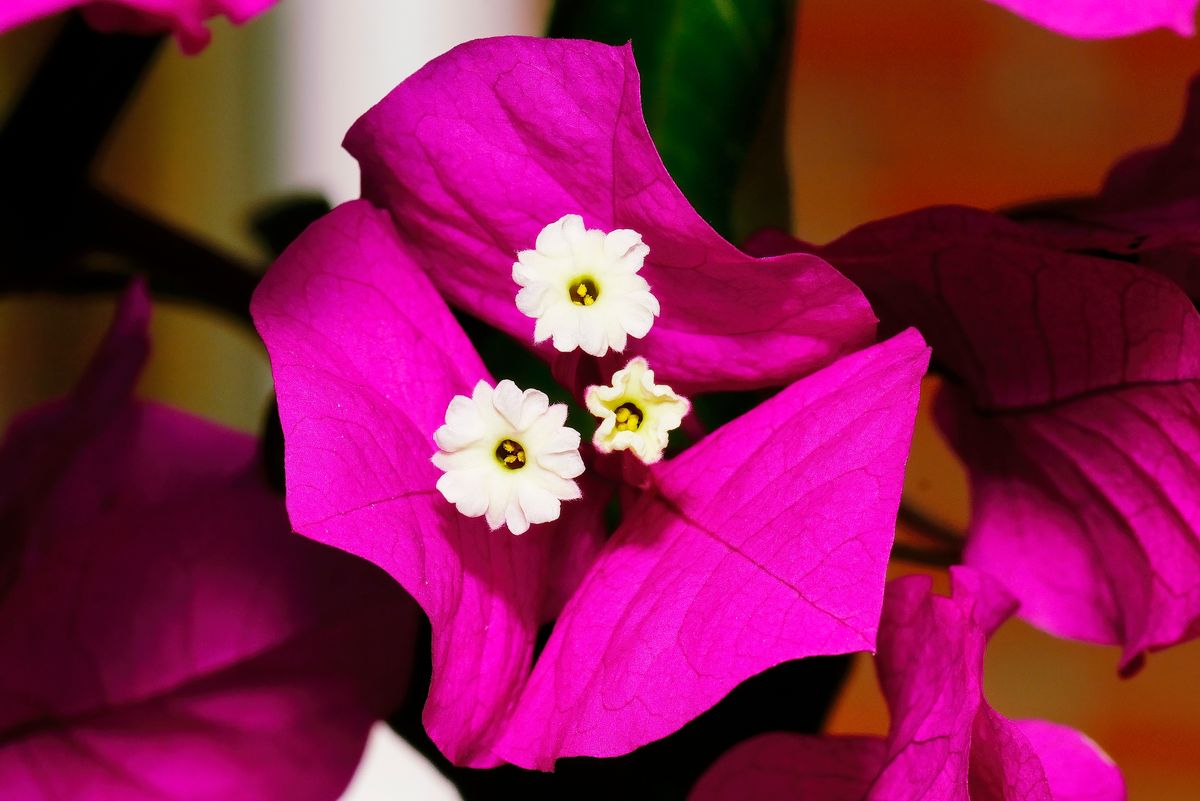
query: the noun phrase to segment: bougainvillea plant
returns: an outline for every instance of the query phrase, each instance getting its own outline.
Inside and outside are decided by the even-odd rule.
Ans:
[[[637,70],[631,48],[612,48],[594,43],[511,37],[470,42],[427,64],[364,115],[347,134],[346,147],[362,166],[364,197],[388,211],[415,258],[449,302],[529,345],[554,337],[540,351],[554,361],[560,375],[594,384],[607,379],[633,355],[643,355],[661,380],[683,393],[779,386],[873,341],[875,318],[860,291],[822,259],[802,254],[762,260],[749,257],[716,233],[691,207],[664,168],[643,121]],[[562,336],[572,319],[559,320],[552,303],[533,321],[531,282],[541,273],[548,277],[545,295],[575,310],[567,282],[593,272],[600,292],[595,305],[580,310],[595,318],[609,313],[609,296],[626,290],[605,283],[609,269],[581,250],[573,250],[567,265],[540,270],[554,225],[566,215],[579,215],[588,230],[636,232],[649,248],[639,275],[651,286],[655,315],[616,317],[627,324],[627,347],[592,348]]]
[[[573,484],[584,468],[578,432],[563,428],[566,408],[548,404],[545,394],[492,378],[384,212],[358,200],[317,221],[275,264],[254,297],[254,317],[271,354],[285,439],[289,511],[296,531],[374,561],[394,576],[421,603],[433,625],[434,673],[423,718],[435,742],[454,762],[483,767],[503,761],[549,770],[557,757],[619,755],[671,732],[716,702],[741,680],[786,659],[873,649],[903,466],[928,349],[913,331],[840,360],[809,376],[667,461],[657,463],[622,499],[622,524],[607,538],[599,512],[614,491],[603,476]],[[445,483],[456,458],[478,443],[481,457],[467,462],[466,497]],[[546,520],[535,519],[544,477],[563,489]],[[538,625],[555,614],[558,622],[535,665],[533,654]],[[595,454],[590,474],[599,460],[637,457]],[[648,420],[657,410],[637,397]],[[837,514],[854,498],[855,515]]]
[[[985,698],[985,649],[995,630],[1017,616],[1055,636],[1120,647],[1119,672],[1131,678],[1152,653],[1200,636],[1200,82],[1174,140],[1120,160],[1096,195],[985,210],[941,205],[863,224],[824,246],[802,242],[777,226],[789,208],[754,169],[783,162],[770,82],[785,76],[789,0],[721,4],[578,0],[555,10],[555,38],[495,37],[460,44],[415,71],[349,127],[344,144],[361,169],[361,197],[339,204],[289,203],[257,219],[273,259],[254,270],[133,210],[90,183],[88,166],[163,35],[197,53],[215,16],[242,23],[273,5],[267,0],[32,0],[0,6],[0,32],[62,12],[71,19],[0,133],[0,183],[19,201],[0,212],[0,232],[17,268],[1,262],[2,290],[121,291],[115,320],[70,393],[11,420],[0,450],[0,799],[23,801],[334,801],[345,791],[373,723],[385,719],[453,781],[464,798],[811,799],[818,801],[1123,801],[1126,781],[1101,746],[1067,725],[1003,717]],[[210,305],[254,328],[265,346],[275,390],[259,438],[135,397],[149,347],[149,291]],[[931,392],[934,419],[968,472],[972,518],[962,536],[932,527],[901,497],[921,392]],[[1047,29],[1086,40],[1160,29],[1192,34],[1196,2],[991,1]],[[885,736],[831,735],[822,728],[854,653],[873,661],[892,720]],[[895,541],[899,513],[940,547]],[[948,572],[888,579],[905,560]]]

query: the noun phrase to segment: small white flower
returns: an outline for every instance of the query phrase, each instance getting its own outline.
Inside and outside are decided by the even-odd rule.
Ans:
[[[501,380],[494,389],[482,380],[475,387],[471,397],[455,395],[446,410],[446,423],[433,434],[439,450],[431,459],[444,473],[435,484],[442,495],[467,517],[485,516],[491,530],[506,525],[512,534],[522,534],[533,524],[549,522],[559,518],[561,501],[581,498],[581,492],[573,480],[585,470],[579,451],[580,433],[564,426],[568,408],[563,404],[550,405],[547,395],[537,390],[522,391],[510,380]]]
[[[636,357],[613,375],[611,386],[592,386],[587,389],[585,399],[588,410],[602,420],[593,437],[593,444],[600,453],[629,449],[644,463],[651,464],[660,460],[667,445],[669,432],[679,427],[683,418],[690,410],[689,400],[675,393],[669,386],[655,384],[653,372],[644,358]]]
[[[640,234],[626,228],[607,233],[598,229],[586,229],[580,215],[567,215],[543,228],[537,237],[534,250],[521,251],[513,267],[513,280],[522,287],[516,295],[516,305],[523,314],[535,319],[534,340],[539,343],[551,338],[557,351],[568,352],[578,347],[598,358],[610,350],[624,351],[628,335],[640,339],[649,331],[661,308],[645,279],[638,274],[649,251]]]

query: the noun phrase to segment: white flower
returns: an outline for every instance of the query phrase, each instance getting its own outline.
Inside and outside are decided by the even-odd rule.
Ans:
[[[651,464],[660,460],[667,445],[669,432],[679,427],[683,418],[690,410],[689,400],[675,393],[669,386],[655,384],[653,372],[644,358],[636,357],[613,375],[611,386],[592,386],[587,389],[585,399],[589,412],[602,419],[593,438],[593,444],[600,453],[629,449],[644,463]]]
[[[606,233],[598,229],[586,229],[580,215],[567,215],[543,228],[537,238],[534,250],[521,251],[513,267],[513,280],[522,287],[516,295],[516,305],[523,314],[536,319],[533,339],[539,343],[551,338],[557,351],[568,352],[578,347],[598,358],[610,350],[624,351],[628,335],[640,339],[649,331],[661,308],[645,279],[638,274],[649,251],[640,234],[627,228]]]
[[[522,534],[533,524],[548,522],[559,518],[561,501],[581,498],[581,492],[573,480],[585,470],[579,451],[580,433],[564,426],[568,408],[563,404],[550,405],[547,395],[537,390],[522,391],[510,380],[501,380],[494,389],[482,380],[475,387],[471,397],[456,395],[447,408],[446,423],[433,434],[439,450],[431,459],[444,473],[435,484],[442,495],[467,517],[485,516],[491,530],[506,525],[512,534]]]

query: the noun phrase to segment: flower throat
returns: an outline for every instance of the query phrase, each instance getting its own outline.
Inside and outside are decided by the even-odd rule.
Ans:
[[[526,453],[524,447],[513,439],[504,439],[497,446],[495,450],[495,457],[509,470],[517,470],[523,468],[526,464]]]
[[[589,277],[583,277],[571,282],[569,296],[573,304],[579,306],[592,306],[598,298],[599,294],[598,289],[593,279]]]

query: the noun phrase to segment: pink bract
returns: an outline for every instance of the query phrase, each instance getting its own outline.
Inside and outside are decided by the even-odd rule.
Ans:
[[[1099,39],[1126,36],[1158,28],[1168,28],[1183,36],[1190,36],[1194,34],[1197,0],[988,0],[1041,26],[1059,33],[1081,39]]]
[[[929,352],[915,331],[841,359],[707,437],[678,458],[655,466],[647,490],[599,552],[602,495],[565,505],[563,518],[517,537],[461,516],[436,493],[432,438],[450,399],[489,375],[386,212],[358,200],[342,206],[309,228],[271,268],[255,296],[251,311],[271,357],[285,438],[288,506],[296,531],[365,557],[383,567],[419,601],[433,624],[433,677],[423,720],[433,740],[454,762],[480,767],[506,761],[547,770],[563,755],[620,755],[673,731],[712,705],[743,679],[786,659],[872,649],[918,390]],[[571,595],[536,666],[532,652],[537,627],[563,595]],[[565,582],[550,563],[579,565],[585,574]]]
[[[894,580],[887,589],[876,668],[893,719],[887,737],[808,736],[781,733],[758,736],[730,750],[709,769],[689,796],[692,801],[899,801],[1125,801],[1125,788],[1119,770],[1093,742],[1075,730],[1038,720],[1012,721],[998,714],[983,697],[983,658],[987,637],[1013,607],[1010,599],[986,577],[963,567],[951,570],[952,595],[945,597],[933,594],[929,577],[915,576]]]
[[[185,53],[194,54],[203,49],[212,37],[205,23],[216,16],[224,16],[236,24],[244,23],[273,5],[276,0],[6,0],[0,6],[0,33],[50,15],[77,8],[83,12],[89,23],[99,30],[110,32],[150,33],[169,32],[174,34]]]
[[[880,345],[842,359],[790,387],[652,471],[653,487],[630,510],[559,620],[497,750],[515,764],[549,768],[557,756],[620,754],[670,733],[721,699],[743,679],[784,661],[810,656],[872,650],[916,401],[929,352],[911,329]]]
[[[667,173],[642,120],[639,77],[631,50],[585,41],[507,37],[469,42],[428,63],[362,117],[347,135],[345,146],[361,163],[364,196],[389,211],[418,262],[450,303],[531,344],[534,322],[516,309],[512,265],[518,251],[532,247],[541,229],[566,214],[580,214],[588,227],[639,231],[651,250],[642,273],[661,303],[662,313],[645,339],[631,341],[625,353],[611,355],[592,376],[606,378],[634,355],[645,355],[661,380],[684,393],[781,385],[874,341],[874,316],[859,290],[822,260],[806,254],[759,260],[749,257],[718,235],[692,208]],[[562,374],[571,374],[579,354],[562,355],[547,346],[540,349]]]
[[[1135,667],[1141,654],[1200,634],[1200,501],[1195,490],[1200,471],[1200,318],[1182,288],[1157,272],[1125,260],[1098,256],[1089,249],[1063,250],[1060,232],[1051,235],[987,212],[943,206],[865,225],[818,251],[863,286],[887,328],[915,324],[934,346],[934,360],[951,378],[938,401],[939,419],[969,469],[974,508],[965,561],[997,576],[1021,602],[1020,615],[1055,634],[1123,646],[1122,667]],[[808,247],[775,240],[760,239],[756,248]]]
[[[339,796],[357,765],[370,725],[393,708],[407,672],[414,618],[411,602],[375,567],[290,533],[282,501],[261,479],[253,439],[162,406],[132,401],[129,394],[146,353],[147,297],[139,286],[125,298],[111,333],[84,380],[67,399],[29,412],[12,425],[0,450],[0,512],[6,540],[0,559],[0,651],[10,657],[0,660],[0,788],[10,801],[238,801],[328,801]]]

